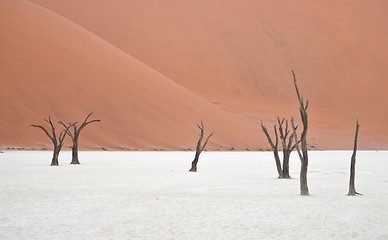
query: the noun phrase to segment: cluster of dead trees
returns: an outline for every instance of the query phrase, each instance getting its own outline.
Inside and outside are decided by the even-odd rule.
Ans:
[[[292,117],[291,120],[291,125],[292,129],[289,128],[288,120],[277,118],[277,125],[276,122],[274,126],[275,138],[275,144],[273,141],[268,132],[267,128],[266,128],[261,121],[261,127],[263,132],[267,138],[272,150],[273,151],[279,177],[280,178],[290,179],[289,170],[289,160],[291,152],[296,149],[301,162],[300,179],[300,189],[301,195],[309,196],[309,191],[307,183],[308,158],[307,147],[307,142],[308,118],[307,116],[308,100],[304,101],[303,96],[299,92],[296,80],[295,73],[292,71],[293,74],[294,84],[299,103],[299,110],[301,118],[303,124],[303,128],[302,132],[300,136],[300,140],[298,139],[297,130],[298,126],[295,125]],[[279,152],[278,148],[279,136],[282,145],[283,155],[283,167],[279,157],[278,151]],[[300,150],[299,144],[302,146]],[[285,125],[283,128],[284,122],[285,120]],[[279,130],[279,135],[277,131],[277,130]]]
[[[57,138],[56,130],[49,115],[48,118],[43,120],[48,123],[51,129],[51,135],[49,130],[44,127],[45,126],[32,124],[33,125],[29,125],[33,127],[39,128],[44,131],[45,134],[49,137],[53,144],[54,149],[53,152],[53,157],[51,162],[51,166],[58,166],[59,164],[58,157],[63,145],[64,145],[64,140],[67,134],[71,138],[72,142],[72,159],[71,164],[80,164],[78,157],[78,140],[81,132],[88,124],[96,122],[100,122],[100,120],[89,120],[89,117],[94,113],[90,113],[85,119],[79,127],[78,122],[70,123],[66,124],[61,121],[57,122],[64,127]]]
[[[303,97],[300,93],[298,88],[294,71],[292,71],[295,88],[299,104],[299,110],[303,127],[299,140],[297,130],[298,126],[294,125],[294,119],[291,117],[291,125],[292,129],[289,129],[288,120],[277,118],[277,123],[274,124],[274,132],[275,136],[274,141],[270,136],[266,127],[265,127],[261,121],[261,127],[263,132],[267,138],[273,152],[277,169],[279,176],[278,178],[285,179],[291,178],[289,174],[289,159],[291,153],[295,148],[301,161],[300,180],[300,194],[306,196],[310,195],[307,183],[308,159],[307,142],[308,118],[307,114],[308,104],[308,100],[304,101]],[[353,195],[360,194],[355,191],[354,181],[355,177],[355,165],[356,159],[357,141],[359,126],[357,117],[356,131],[353,154],[351,158],[349,189],[348,195],[355,196]],[[279,137],[282,146],[283,158],[283,162],[280,161],[278,145],[279,143]]]
[[[307,182],[308,160],[307,135],[308,125],[308,119],[307,112],[309,101],[305,101],[298,88],[294,71],[292,71],[295,89],[299,104],[299,110],[303,128],[299,138],[297,132],[298,126],[295,125],[293,117],[289,122],[284,118],[277,117],[277,122],[273,126],[275,137],[276,138],[272,139],[267,129],[261,120],[261,128],[267,139],[270,145],[274,155],[277,171],[280,179],[290,179],[289,168],[289,161],[292,151],[296,149],[301,162],[300,177],[300,195],[309,196],[309,191]],[[64,143],[64,140],[67,134],[72,139],[72,159],[71,164],[79,164],[78,155],[78,141],[80,133],[88,124],[101,121],[99,120],[88,120],[93,113],[90,113],[79,127],[77,122],[66,124],[61,121],[59,121],[63,128],[59,136],[56,136],[55,128],[49,115],[48,119],[43,119],[50,125],[52,134],[44,127],[40,125],[30,125],[42,129],[46,135],[50,138],[54,146],[54,150],[51,165],[57,167],[59,153]],[[200,155],[205,148],[209,140],[213,133],[208,136],[203,145],[202,142],[204,135],[204,126],[202,120],[200,125],[196,124],[200,131],[199,138],[197,143],[195,155],[191,165],[190,172],[196,172]],[[349,189],[348,195],[353,195],[360,194],[355,191],[354,183],[358,130],[359,130],[358,117],[357,120],[353,154],[351,158]],[[282,148],[283,161],[280,160],[279,153],[279,137]]]

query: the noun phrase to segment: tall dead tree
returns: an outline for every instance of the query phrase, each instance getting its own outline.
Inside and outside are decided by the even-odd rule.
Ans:
[[[281,163],[278,152],[278,136],[277,131],[276,124],[274,125],[275,139],[275,145],[273,142],[268,132],[266,127],[263,124],[261,120],[261,126],[262,130],[266,136],[269,143],[273,152],[276,165],[277,169],[279,175],[278,178],[284,178],[283,172],[282,168]]]
[[[200,135],[199,139],[197,143],[195,157],[193,161],[192,162],[192,166],[190,170],[188,171],[192,172],[196,172],[197,170],[197,165],[199,158],[199,157],[201,153],[205,148],[207,143],[208,143],[209,138],[214,134],[212,132],[207,138],[204,144],[201,146],[204,134],[204,128],[203,123],[201,120],[201,125],[200,127],[197,123],[197,126],[200,130]]]
[[[43,120],[50,124],[51,127],[52,135],[50,135],[46,128],[40,125],[36,125],[32,124],[30,126],[39,128],[43,130],[46,135],[50,138],[54,146],[52,162],[51,161],[51,166],[58,166],[59,164],[58,159],[60,151],[64,143],[64,138],[65,140],[66,133],[68,130],[72,125],[67,126],[64,130],[62,130],[58,138],[57,137],[55,132],[55,128],[51,120],[50,116],[48,116],[48,120],[46,119]]]
[[[354,148],[353,153],[351,157],[350,173],[349,190],[348,195],[351,196],[355,196],[356,194],[360,194],[355,190],[355,168],[356,160],[357,142],[359,127],[358,118],[357,116],[356,128],[354,144]]]
[[[307,146],[307,142],[306,137],[307,139],[308,121],[307,110],[309,101],[304,102],[303,96],[300,95],[297,85],[296,81],[296,77],[294,71],[292,71],[293,76],[294,80],[294,84],[297,95],[299,102],[299,110],[301,118],[303,125],[303,129],[301,134],[301,138],[300,142],[301,142],[302,153],[301,154],[298,146],[297,148],[298,154],[300,158],[301,162],[300,181],[300,189],[301,195],[309,196],[309,191],[307,183],[308,158]],[[296,132],[296,128],[297,127],[293,126],[295,139],[297,143],[298,142]]]
[[[78,157],[78,142],[79,136],[82,130],[83,129],[89,124],[95,122],[100,122],[100,120],[94,120],[88,121],[89,117],[94,113],[92,111],[85,119],[84,121],[79,128],[77,126],[78,122],[72,123],[74,124],[69,123],[68,127],[72,126],[73,130],[73,134],[70,130],[66,130],[67,135],[69,135],[72,140],[72,159],[71,164],[80,164]],[[64,127],[65,129],[68,128],[64,123],[60,121],[60,122]]]
[[[278,136],[276,124],[274,125],[275,139],[275,145],[273,142],[266,128],[261,121],[261,126],[263,131],[266,136],[269,143],[273,152],[277,169],[279,176],[277,177],[282,179],[284,178],[289,179],[291,178],[289,174],[289,159],[290,155],[293,150],[297,145],[297,144],[292,145],[294,139],[292,135],[287,139],[289,132],[288,125],[288,121],[286,121],[286,126],[284,130],[283,126],[284,122],[284,117],[281,122],[279,117],[277,117],[279,127],[278,127],[283,149],[283,167],[282,165],[279,157],[278,148],[279,136]]]

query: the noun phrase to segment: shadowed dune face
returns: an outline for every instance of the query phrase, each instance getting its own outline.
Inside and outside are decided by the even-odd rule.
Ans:
[[[286,0],[279,3],[272,1],[246,1],[242,2],[208,1],[135,1],[113,0],[78,1],[35,0],[1,2],[0,13],[2,17],[0,39],[1,58],[0,75],[4,92],[1,96],[1,145],[35,147],[48,142],[39,130],[26,127],[31,122],[37,123],[50,112],[57,119],[80,121],[90,110],[103,122],[85,131],[81,145],[85,148],[105,147],[109,149],[132,148],[146,149],[163,148],[172,150],[193,147],[197,136],[195,123],[203,119],[207,129],[217,132],[209,145],[210,149],[246,149],[268,148],[264,135],[259,132],[258,122],[261,118],[270,128],[277,116],[295,116],[299,123],[298,107],[292,79],[291,68],[296,72],[300,89],[304,96],[309,98],[310,143],[320,149],[351,149],[356,115],[360,117],[360,147],[364,149],[388,149],[387,105],[388,71],[385,67],[388,61],[388,4],[384,1],[296,1]]]

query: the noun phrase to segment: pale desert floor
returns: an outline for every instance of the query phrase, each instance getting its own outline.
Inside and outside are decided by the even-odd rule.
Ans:
[[[310,159],[308,181],[311,197],[299,196],[299,160],[294,152],[291,161],[291,180],[278,180],[275,165],[271,152],[204,152],[201,156],[197,173],[188,172],[194,152],[80,152],[81,166],[70,165],[71,152],[61,152],[59,167],[50,167],[51,152],[26,152],[17,151],[0,153],[0,239],[388,239],[388,151],[359,151],[357,156],[356,177],[356,189],[363,196],[347,197],[349,172],[350,151],[324,151],[309,152]]]

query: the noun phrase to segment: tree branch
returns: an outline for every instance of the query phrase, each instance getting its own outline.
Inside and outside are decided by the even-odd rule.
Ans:
[[[68,129],[73,126],[75,125],[73,124],[70,125],[66,127],[65,128],[65,129],[61,131],[61,133],[59,137],[59,146],[62,147],[64,143],[65,135],[66,137],[66,132],[70,132],[69,131]]]
[[[66,133],[67,134],[70,136],[73,141],[74,139],[74,137],[70,130],[67,129],[70,128],[61,121],[58,122],[61,124],[66,130],[67,128]],[[76,123],[72,123],[74,124],[69,123],[69,126],[73,125],[74,127]]]
[[[291,123],[293,130],[293,135],[295,139],[296,144],[292,147],[295,148],[296,146],[297,152],[298,154],[301,161],[302,161],[303,157],[299,148],[299,145],[300,141],[298,141],[297,133],[296,131],[298,126],[295,127],[293,118],[291,119]]]
[[[201,153],[205,148],[205,147],[207,144],[209,139],[213,134],[214,132],[210,134],[207,138],[204,144],[201,149]]]
[[[276,130],[276,123],[274,126],[276,138],[276,145],[274,145],[272,140],[266,128],[263,124],[261,120],[261,126],[262,130],[266,136],[268,140],[269,144],[270,143],[272,150],[273,150],[277,149],[278,139],[277,133]]]
[[[42,129],[45,133],[51,140],[54,144],[56,142],[54,141],[52,136],[50,136],[50,135],[46,129],[42,126],[40,125],[36,125],[32,124],[29,126],[34,127],[36,127]]]
[[[45,119],[44,120],[50,124],[52,129],[52,133],[53,135],[52,137],[54,145],[57,146],[57,140],[55,132],[55,128],[51,120],[50,114],[48,117],[49,120]]]
[[[100,120],[92,120],[88,122],[89,117],[94,113],[92,112],[88,114],[84,121],[78,129],[77,131],[75,130],[74,136],[76,139],[79,135],[82,129],[88,125],[89,124],[95,122],[100,122]]]

